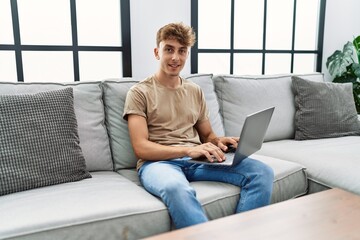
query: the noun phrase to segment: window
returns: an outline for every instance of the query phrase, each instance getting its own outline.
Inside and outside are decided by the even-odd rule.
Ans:
[[[84,81],[101,80],[107,78],[131,77],[130,9],[129,0],[50,0],[11,0],[9,1],[0,1],[0,81],[49,82]]]
[[[191,59],[191,73],[210,72],[217,74],[269,74],[292,73],[321,72],[325,8],[326,0],[202,0],[192,0],[191,5],[191,23],[197,33],[197,41],[192,50]]]

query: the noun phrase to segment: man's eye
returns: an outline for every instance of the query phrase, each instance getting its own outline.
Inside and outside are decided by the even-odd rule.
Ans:
[[[173,52],[173,49],[169,48],[164,49],[168,52]]]

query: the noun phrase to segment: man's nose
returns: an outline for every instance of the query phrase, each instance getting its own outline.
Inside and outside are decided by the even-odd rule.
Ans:
[[[172,60],[179,60],[179,54],[175,52],[172,56]]]

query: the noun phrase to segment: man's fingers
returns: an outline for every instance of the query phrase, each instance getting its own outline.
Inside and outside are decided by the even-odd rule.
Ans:
[[[238,143],[239,139],[238,137],[226,137],[228,138],[224,138],[224,141],[227,146],[231,145],[236,148]]]
[[[223,152],[219,147],[214,145],[215,144],[210,143],[208,144],[207,144],[204,150],[205,150],[209,153],[209,157],[207,154],[205,155],[208,159],[209,161],[213,162],[213,157],[214,157],[220,162],[224,160],[225,160],[225,156]]]

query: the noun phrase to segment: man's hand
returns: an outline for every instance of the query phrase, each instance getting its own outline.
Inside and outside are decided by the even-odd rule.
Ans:
[[[205,156],[208,160],[208,161],[213,162],[215,157],[219,163],[225,160],[225,156],[223,151],[222,150],[222,149],[210,142],[193,147],[189,147],[188,150],[187,155],[192,158],[194,159]]]
[[[239,137],[218,137],[213,139],[212,138],[211,143],[212,143],[220,148],[223,152],[227,152],[228,148],[228,146],[233,146],[231,147],[237,148],[237,145],[239,141]]]
[[[224,161],[225,157],[224,152],[228,151],[228,146],[232,145],[232,146],[236,148],[239,141],[239,137],[217,137],[213,131],[209,120],[205,120],[200,122],[195,125],[195,127],[199,134],[201,140],[204,144],[194,148],[195,152],[191,151],[191,153],[187,155],[193,158],[196,157],[205,156],[210,162],[214,162],[213,156],[220,162]]]
[[[228,151],[228,146],[232,145],[235,149],[236,148],[239,140],[239,138],[233,137],[220,137],[212,139],[211,142],[205,143],[198,146],[189,148],[188,156],[192,158],[198,158],[204,156],[209,160],[207,161],[213,162],[215,157],[215,159],[219,162],[223,162],[226,158],[224,152]]]

